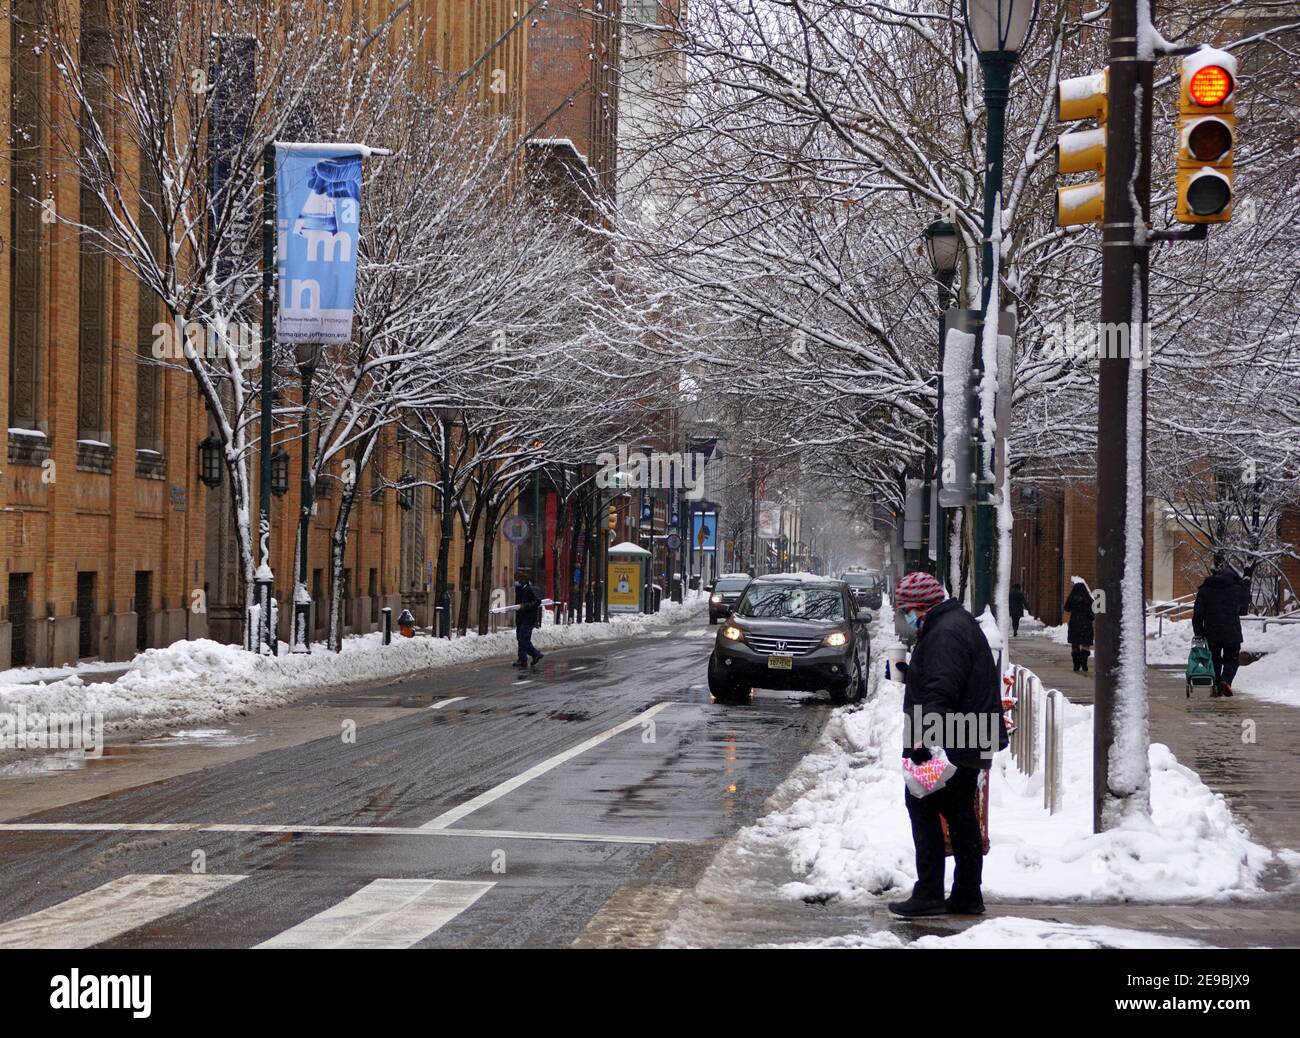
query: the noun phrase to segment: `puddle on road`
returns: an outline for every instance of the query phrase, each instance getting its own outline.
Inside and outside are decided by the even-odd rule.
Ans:
[[[32,758],[15,760],[0,767],[0,779],[13,778],[24,778],[84,769],[89,759],[82,750],[45,754]]]
[[[254,735],[236,735],[229,729],[197,729],[176,731],[167,735],[141,741],[133,745],[137,747],[181,747],[204,746],[220,747],[242,745],[254,741]]]

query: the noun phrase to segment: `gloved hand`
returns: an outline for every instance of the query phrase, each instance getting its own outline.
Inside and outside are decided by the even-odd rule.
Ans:
[[[895,670],[901,675],[906,675],[908,668],[908,662],[899,660],[893,664]]]
[[[927,748],[923,746],[910,749],[904,749],[903,756],[916,764],[923,764],[931,759],[931,751]]]

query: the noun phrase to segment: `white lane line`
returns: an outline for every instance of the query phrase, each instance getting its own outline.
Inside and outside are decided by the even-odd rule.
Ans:
[[[33,948],[56,949],[80,949],[90,947],[153,921],[209,896],[242,879],[244,875],[178,873],[174,874],[128,874],[47,908],[0,925],[0,949]]]
[[[375,880],[341,902],[261,943],[256,947],[306,949],[318,948],[381,949],[408,948],[438,930],[471,906],[496,884],[489,882],[384,878]]]
[[[527,684],[532,683],[532,679],[521,679],[515,681],[514,685],[523,685]]]
[[[575,672],[587,670],[587,666],[579,666],[570,668],[570,672]]]
[[[613,737],[638,726],[672,704],[664,701],[653,706],[632,718],[584,741],[559,754],[545,760],[518,775],[447,811],[423,825],[424,829],[442,830],[477,810],[497,800],[528,782]]]
[[[436,710],[447,706],[453,703],[461,701],[468,697],[463,696],[458,696],[445,699],[434,703],[425,709]]]
[[[647,845],[652,844],[690,842],[682,838],[655,836],[625,836],[621,835],[487,829],[434,829],[422,827],[236,824],[231,823],[0,823],[0,834],[59,832],[78,833],[101,832],[191,832],[280,835],[284,834],[446,837]]]

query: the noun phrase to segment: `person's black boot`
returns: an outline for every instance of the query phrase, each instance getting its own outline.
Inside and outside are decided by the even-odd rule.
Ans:
[[[523,659],[519,659],[511,664],[512,668],[520,669],[527,667],[527,662]]]
[[[903,901],[890,903],[887,908],[894,915],[906,918],[939,916],[947,914],[949,910],[943,900],[935,901],[920,899],[914,895]]]
[[[544,653],[538,653],[532,660],[532,664],[534,667],[538,665],[544,657]]]
[[[1081,662],[1081,669],[1083,673],[1088,673],[1088,661],[1089,655],[1086,653],[1082,655]]]
[[[953,896],[946,899],[945,906],[949,913],[959,915],[981,915],[985,913],[985,907],[981,897],[967,898]]]

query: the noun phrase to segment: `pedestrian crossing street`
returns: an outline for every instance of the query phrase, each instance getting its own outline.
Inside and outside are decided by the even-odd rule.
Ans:
[[[263,948],[400,949],[415,945],[448,924],[494,887],[494,882],[454,880],[378,878],[342,900],[255,946]],[[110,940],[195,904],[248,878],[243,875],[169,874],[128,874],[31,914],[0,924],[0,949],[84,949]]]

